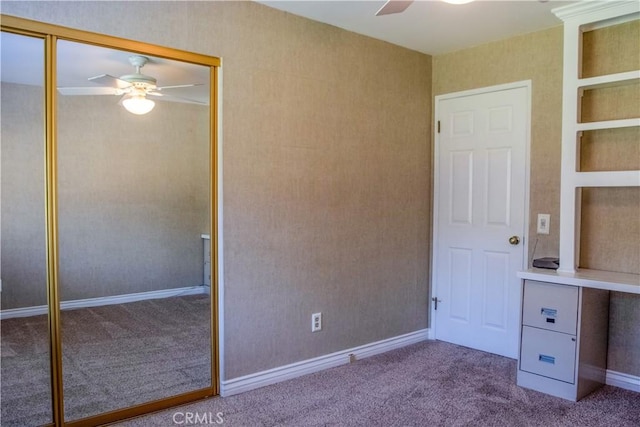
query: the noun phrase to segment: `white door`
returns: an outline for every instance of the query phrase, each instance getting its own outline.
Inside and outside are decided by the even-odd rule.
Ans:
[[[527,155],[529,136],[529,82],[436,97],[436,116],[440,131],[436,136],[435,164],[434,239],[433,268],[433,296],[438,302],[432,301],[432,316],[436,339],[515,358],[518,352],[520,293],[520,282],[515,273],[524,267],[525,251],[524,239],[526,216]]]

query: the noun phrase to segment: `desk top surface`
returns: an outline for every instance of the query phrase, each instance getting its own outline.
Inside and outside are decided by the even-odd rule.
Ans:
[[[640,275],[636,274],[613,272],[598,270],[578,269],[575,273],[558,271],[549,269],[533,268],[528,270],[518,272],[518,278],[554,283],[602,289],[612,291],[640,294]]]

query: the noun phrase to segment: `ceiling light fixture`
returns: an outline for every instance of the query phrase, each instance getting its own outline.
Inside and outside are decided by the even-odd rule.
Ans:
[[[122,103],[125,109],[133,114],[142,115],[149,113],[155,106],[155,102],[146,98],[144,95],[134,94],[129,97],[123,100]]]

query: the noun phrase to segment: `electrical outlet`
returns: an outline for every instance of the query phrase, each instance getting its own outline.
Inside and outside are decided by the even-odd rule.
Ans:
[[[322,313],[315,313],[313,314],[312,315],[312,332],[322,331]]]
[[[540,234],[549,234],[550,226],[550,214],[538,214],[537,221],[537,233]]]

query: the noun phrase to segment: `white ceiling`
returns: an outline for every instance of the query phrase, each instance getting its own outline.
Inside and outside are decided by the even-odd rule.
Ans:
[[[459,5],[449,4],[439,0],[416,0],[403,13],[381,16],[375,16],[376,11],[385,4],[386,0],[326,1],[313,1],[253,0],[265,5],[301,16],[428,54],[437,55],[551,27],[561,25],[561,21],[551,12],[553,8],[577,2],[573,1],[553,1],[526,0],[512,1],[478,0],[469,4]]]

